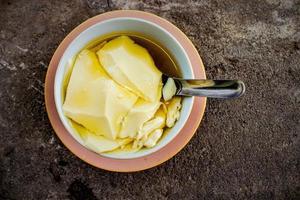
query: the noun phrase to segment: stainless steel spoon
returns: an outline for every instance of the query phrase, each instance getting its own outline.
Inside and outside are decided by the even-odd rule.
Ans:
[[[198,96],[214,98],[223,98],[223,99],[240,97],[245,91],[245,86],[243,82],[239,80],[209,80],[191,79],[187,79],[173,78],[166,76],[168,75],[163,75],[163,83],[165,83],[171,79],[175,80],[174,81],[174,85],[176,88],[173,93],[175,93],[172,95],[189,96]]]
[[[129,34],[130,37],[137,43],[141,45],[146,48],[154,59],[156,65],[163,73],[163,81],[164,85],[171,77],[174,81],[175,89],[173,87],[173,95],[188,96],[198,96],[214,98],[222,98],[224,99],[240,97],[245,91],[245,85],[242,81],[238,80],[207,80],[191,79],[187,79],[175,78],[176,74],[178,74],[178,69],[176,64],[171,57],[162,47],[151,40],[134,34]]]

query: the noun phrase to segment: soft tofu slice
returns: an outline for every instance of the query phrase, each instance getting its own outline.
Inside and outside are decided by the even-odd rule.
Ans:
[[[85,95],[87,92],[87,85],[91,82],[101,77],[108,77],[108,76],[102,67],[101,67],[96,55],[96,54],[88,50],[82,50],[78,55],[74,63],[74,65],[67,88],[64,106],[72,106],[81,105],[80,107],[85,105],[89,103],[89,102]]]
[[[122,148],[122,147],[117,149],[107,153],[109,154],[107,155],[122,156],[126,155],[137,152],[137,151],[141,149],[135,148],[132,147],[132,143],[130,143],[126,145]]]
[[[130,92],[123,89],[113,81],[109,79],[103,78],[99,78],[85,85],[87,86],[80,89],[78,88],[79,91],[80,101],[76,98],[66,101],[63,108],[66,115],[72,119],[97,135],[102,135],[110,139],[116,139],[121,127],[122,121],[133,106],[137,98],[138,97]]]
[[[127,137],[134,138],[137,136],[138,132],[142,127],[144,123],[153,117],[162,104],[160,101],[162,94],[161,92],[158,92],[155,101],[151,102],[143,100],[144,99],[139,98],[136,103],[126,116],[123,121],[121,129],[119,136],[121,138],[125,138]],[[162,85],[159,86],[159,91],[161,91]]]
[[[92,133],[89,133],[86,138],[85,143],[85,145],[94,151],[99,153],[108,152],[115,150],[119,148],[128,144],[128,143],[132,141],[127,138],[128,139],[121,139],[111,140],[106,138],[102,136],[98,136]]]
[[[133,148],[142,148],[144,146],[148,148],[150,148],[156,145],[156,144],[163,134],[163,129],[156,129],[154,130],[148,134],[143,136],[142,138],[133,142]]]
[[[109,139],[116,139],[117,136],[120,130],[122,121],[137,100],[137,96],[125,89],[124,89],[108,77],[104,70],[100,65],[95,53],[84,49],[78,56],[75,62],[72,74],[67,88],[66,99],[63,106],[64,114],[76,122],[82,125],[90,131],[98,135],[102,135]]]
[[[85,141],[84,141],[85,146],[98,153],[101,153],[111,151],[116,149],[120,147],[121,145],[117,142],[119,141],[114,140],[110,140],[106,138],[103,136],[99,136],[92,133],[89,133],[86,137]]]
[[[154,130],[157,129],[162,128],[165,126],[166,118],[166,112],[164,108],[164,105],[162,104],[155,114],[153,118],[145,122],[142,126],[138,132],[138,134],[136,138],[137,140],[141,140],[143,138],[147,138],[150,133]]]
[[[81,137],[83,142],[86,147],[97,153],[100,153],[112,151],[124,145],[125,145],[132,141],[128,139],[123,139],[111,140],[106,138],[102,136],[98,136],[88,131],[87,129],[80,125],[76,123],[72,122],[72,127],[78,132]]]
[[[72,71],[70,80],[68,85],[68,89],[71,88],[77,88],[77,86],[91,80],[94,80],[102,76],[108,77],[108,75],[103,68],[104,67],[101,67],[97,57],[95,53],[89,50],[85,49],[79,53],[75,60],[73,69]],[[73,80],[76,79],[76,81]]]
[[[154,147],[157,143],[158,141],[161,137],[163,133],[163,129],[157,129],[155,130],[151,133],[149,135],[147,139],[144,143],[144,147],[145,146],[148,148]]]
[[[147,50],[137,44],[127,36],[121,36],[117,38],[110,41],[103,46],[97,53],[99,59],[102,65],[108,74],[117,82],[145,100],[150,101],[155,101],[158,93],[161,92],[160,84],[162,84],[161,77],[161,73],[156,67],[152,58]]]
[[[166,126],[170,128],[174,126],[175,122],[179,119],[181,106],[181,98],[179,97],[174,97],[168,102],[167,107],[167,111]]]
[[[145,122],[152,118],[159,107],[160,106],[160,102],[159,101],[151,102],[147,102],[140,98],[129,112],[125,118],[122,124],[122,127],[119,136],[121,138],[125,138],[127,137],[134,138],[137,134],[139,130]]]
[[[166,111],[163,104],[162,104],[155,114],[153,118],[148,121],[144,123],[140,130],[139,130],[134,142],[133,143],[133,147],[138,148],[140,148],[146,145],[144,145],[149,138],[150,136],[153,138],[151,139],[150,139],[147,145],[148,145],[149,148],[151,146],[150,143],[154,146],[158,140],[162,134],[161,132],[161,135],[158,137],[158,136],[158,133],[152,134],[154,132],[157,130],[162,130],[163,133],[163,128],[165,127],[166,115]],[[155,138],[159,137],[158,138],[157,141]],[[152,137],[151,134],[153,135]]]
[[[175,82],[173,78],[168,78],[167,82],[166,83],[163,88],[162,92],[163,96],[163,98],[165,101],[169,101],[176,93],[177,88]]]

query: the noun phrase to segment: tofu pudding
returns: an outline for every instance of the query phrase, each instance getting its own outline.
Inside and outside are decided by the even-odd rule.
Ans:
[[[66,92],[63,105],[63,111],[83,141],[85,146],[97,153],[120,151],[137,151],[143,148],[149,148],[154,147],[169,128],[173,127],[180,115],[181,102],[181,98],[177,96],[166,99],[162,98],[162,73],[156,65],[154,59],[146,48],[138,44],[129,36],[121,35],[110,40],[102,41],[91,48],[85,48],[76,56],[68,82],[65,89]],[[167,89],[164,88],[164,93],[168,93]]]

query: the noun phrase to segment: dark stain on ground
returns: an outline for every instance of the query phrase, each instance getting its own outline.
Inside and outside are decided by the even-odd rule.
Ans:
[[[56,182],[60,182],[61,180],[61,171],[59,167],[58,167],[56,163],[51,163],[49,168],[49,172],[52,174],[53,178]]]
[[[208,0],[142,0],[118,0],[102,1],[94,0],[52,1],[0,0],[0,164],[0,199],[52,199],[183,199],[300,199],[300,167],[299,163],[300,147],[299,139],[300,125],[300,0],[294,0]],[[122,174],[109,172],[95,168],[85,163],[71,153],[56,136],[47,117],[44,100],[44,82],[49,62],[55,50],[64,37],[73,29],[88,18],[107,11],[118,9],[136,9],[151,12],[169,20],[184,31],[199,51],[205,65],[207,77],[217,79],[243,79],[247,87],[246,94],[241,98],[228,101],[209,99],[204,117],[196,134],[185,148],[172,159],[160,166],[143,172]]]
[[[93,192],[91,188],[89,188],[88,184],[83,182],[80,180],[76,180],[72,182],[68,189],[69,197],[72,200],[97,200],[97,199]]]

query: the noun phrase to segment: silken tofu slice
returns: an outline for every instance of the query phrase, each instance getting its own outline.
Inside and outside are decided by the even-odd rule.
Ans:
[[[92,150],[97,153],[100,153],[112,151],[124,145],[128,144],[128,143],[132,141],[128,139],[122,139],[112,140],[108,139],[103,136],[99,136],[92,133],[82,126],[76,123],[71,121],[72,127],[75,129],[82,139],[83,142],[86,147]]]
[[[153,117],[160,105],[160,101],[150,102],[146,102],[146,101],[142,99],[138,99],[136,103],[125,118],[122,124],[121,129],[119,136],[120,138],[124,138],[128,137],[132,138],[136,137],[137,133],[144,123]]]
[[[66,99],[64,103],[63,108],[65,115],[97,135],[102,135],[110,139],[116,139],[117,136],[120,130],[122,120],[133,106],[137,100],[137,96],[130,92],[124,89],[108,77],[107,75],[101,66],[96,56],[93,52],[84,49],[78,56],[75,62],[74,66],[68,86],[66,94]]]
[[[161,104],[160,100],[162,95],[161,91],[162,85],[159,86],[159,91],[157,94],[155,101],[151,102],[150,101],[146,101],[143,99],[139,98],[133,107],[126,116],[122,124],[121,129],[119,136],[120,138],[124,138],[128,137],[133,138],[137,136],[138,132],[142,127],[143,124],[154,116],[154,115],[159,108]]]
[[[99,60],[106,72],[117,82],[145,100],[152,102],[156,100],[157,94],[161,89],[160,85],[162,84],[161,79],[161,73],[156,67],[152,58],[147,50],[137,44],[127,36],[121,36],[106,43],[97,53]]]

